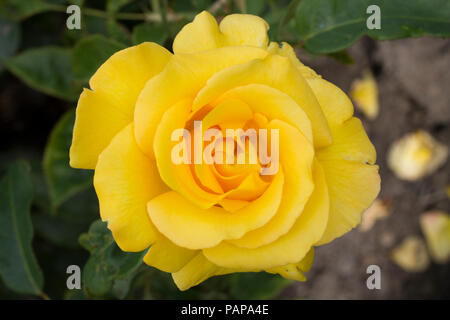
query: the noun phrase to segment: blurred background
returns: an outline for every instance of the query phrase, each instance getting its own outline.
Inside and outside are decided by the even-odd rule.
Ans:
[[[0,299],[183,299],[268,299],[450,299],[450,269],[449,174],[448,147],[450,139],[450,38],[450,1],[408,1],[404,8],[394,9],[383,1],[362,1],[358,6],[346,0],[289,1],[249,0],[224,1],[194,0],[173,1],[123,0],[94,1],[36,0],[1,0],[0,5],[0,197]],[[379,199],[364,215],[362,225],[331,243],[316,249],[316,258],[305,283],[296,283],[268,274],[238,274],[213,278],[186,292],[178,292],[169,275],[141,264],[142,253],[125,254],[118,249],[105,225],[98,221],[98,204],[92,185],[92,172],[71,169],[67,164],[77,96],[95,70],[113,53],[128,46],[146,41],[154,41],[170,49],[175,34],[201,10],[208,10],[219,19],[230,12],[260,14],[270,25],[271,41],[286,41],[293,45],[300,60],[354,98],[355,110],[376,148],[382,183]],[[371,3],[381,6],[381,29],[368,31],[365,25],[368,15],[364,9]],[[80,265],[83,275],[82,290],[67,290],[68,265]],[[381,270],[381,290],[369,290],[366,285],[368,265],[378,265]],[[422,23],[404,18],[399,22],[383,20],[383,12],[398,14],[397,10],[405,10],[413,17],[418,11],[428,22]],[[69,30],[66,25],[70,3],[81,7],[81,29]],[[358,17],[363,21],[352,28],[338,29],[339,24]],[[15,217],[11,210],[12,202],[20,209],[23,204],[31,204]]]

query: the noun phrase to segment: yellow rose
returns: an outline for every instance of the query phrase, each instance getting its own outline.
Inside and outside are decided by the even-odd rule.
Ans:
[[[146,43],[120,51],[107,60],[89,81],[90,89],[85,89],[79,98],[70,157],[71,167],[95,170],[94,184],[99,200],[101,218],[106,221],[119,247],[125,251],[140,251],[149,248],[144,260],[149,265],[170,273],[179,288],[185,290],[213,276],[227,273],[264,271],[303,281],[303,272],[310,267],[313,257],[313,247],[329,242],[354,228],[361,221],[361,214],[377,196],[380,186],[375,150],[358,119],[353,117],[353,107],[346,94],[300,62],[289,44],[268,43],[268,24],[258,16],[236,14],[225,17],[219,25],[209,13],[202,12],[179,32],[173,44],[174,55],[155,43]],[[180,141],[172,139],[175,131],[184,128],[191,134],[194,121],[202,121],[203,129],[267,129],[278,133],[278,147],[279,170],[270,175],[261,175],[264,164],[175,163],[173,153]],[[210,144],[202,142],[201,147],[206,149]],[[250,142],[243,147],[249,149],[253,146]]]

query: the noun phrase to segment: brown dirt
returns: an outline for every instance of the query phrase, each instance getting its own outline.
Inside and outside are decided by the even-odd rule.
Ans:
[[[402,181],[395,177],[387,166],[386,159],[387,151],[392,142],[407,133],[420,128],[428,131],[439,141],[448,145],[450,140],[450,40],[427,38],[377,42],[366,37],[350,48],[349,52],[356,62],[349,67],[325,57],[312,58],[303,52],[298,52],[301,60],[306,64],[312,67],[326,79],[334,83],[348,93],[352,79],[360,76],[364,68],[371,68],[378,82],[380,102],[380,114],[374,121],[370,121],[357,111],[356,115],[362,120],[367,131],[377,150],[377,161],[382,179],[380,198],[392,201],[391,213],[387,218],[377,221],[372,229],[364,233],[357,229],[327,245],[317,248],[315,261],[306,282],[292,285],[281,296],[285,298],[316,299],[399,299],[450,298],[450,264],[444,265],[432,264],[426,271],[419,273],[409,273],[401,269],[392,262],[389,257],[391,250],[407,236],[416,235],[423,238],[419,224],[419,215],[426,210],[435,209],[449,211],[449,200],[445,193],[445,186],[449,184],[450,160],[433,175],[416,182]],[[369,290],[366,286],[366,268],[371,264],[379,265],[381,269],[381,290]]]

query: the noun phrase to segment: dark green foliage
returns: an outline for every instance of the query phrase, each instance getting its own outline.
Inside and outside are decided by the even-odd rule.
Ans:
[[[0,69],[3,83],[16,77],[24,84],[42,93],[43,101],[49,102],[41,112],[58,120],[51,131],[45,149],[39,145],[37,165],[30,155],[31,171],[25,161],[10,162],[17,155],[10,150],[2,151],[0,186],[0,298],[24,298],[35,296],[63,299],[129,299],[261,299],[274,298],[291,282],[278,276],[264,273],[244,273],[214,277],[185,292],[178,291],[169,274],[144,265],[142,261],[145,252],[125,253],[119,249],[105,223],[100,221],[98,202],[92,182],[93,171],[72,169],[69,165],[69,153],[75,116],[75,104],[83,86],[88,88],[88,81],[102,63],[116,52],[126,47],[148,41],[155,42],[170,49],[175,35],[202,10],[208,10],[219,19],[230,13],[256,14],[264,18],[270,26],[269,35],[271,41],[285,41],[307,50],[315,55],[324,54],[348,64],[354,61],[345,50],[364,35],[380,40],[425,36],[450,37],[450,1],[446,0],[255,0],[225,1],[219,7],[214,0],[161,0],[157,1],[131,0],[5,0],[0,2]],[[66,267],[77,263],[82,269],[83,290],[68,291],[66,285]],[[68,30],[65,23],[67,18],[66,8],[71,3],[82,7],[81,30]],[[378,5],[381,9],[381,30],[369,30],[366,26],[368,5]]]

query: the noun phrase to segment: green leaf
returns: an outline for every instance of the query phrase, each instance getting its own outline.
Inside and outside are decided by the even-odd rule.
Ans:
[[[283,289],[284,289],[293,282],[280,276],[261,272],[257,273],[238,273],[227,275],[213,277],[198,285],[186,291],[182,292],[176,287],[170,274],[151,267],[145,267],[134,279],[129,297],[133,298],[156,299],[242,299],[273,299],[277,297]]]
[[[263,0],[246,0],[246,10],[248,14],[261,15],[267,5],[267,1]]]
[[[62,217],[58,216],[51,216],[44,214],[34,214],[32,217],[33,224],[35,227],[36,233],[51,243],[57,246],[65,248],[75,248],[79,247],[78,240],[79,236],[84,232],[89,225],[81,224],[74,224],[67,221]]]
[[[79,236],[87,230],[92,222],[98,218],[99,214],[97,197],[93,188],[91,188],[82,192],[78,193],[62,204],[54,211],[53,215],[46,211],[34,213],[32,217],[35,230],[38,235],[53,244],[60,247],[67,248],[79,248],[79,244],[78,240]]]
[[[107,11],[111,12],[115,12],[119,11],[122,7],[132,2],[134,0],[108,0],[106,6]]]
[[[93,187],[88,188],[80,191],[71,196],[57,207],[52,206],[50,199],[50,192],[44,171],[42,158],[38,161],[31,161],[31,176],[34,187],[34,194],[32,219],[36,234],[47,241],[59,247],[66,248],[80,248],[78,240],[80,234],[86,232],[92,222],[98,218],[99,214],[98,203],[98,199]]]
[[[45,176],[48,184],[51,203],[53,208],[57,208],[62,203],[75,194],[91,186],[93,174],[91,170],[81,170],[71,168],[69,164],[69,151],[72,140],[72,132],[75,119],[75,110],[73,109],[65,113],[53,128],[46,146],[44,154],[43,164]]]
[[[87,300],[88,298],[83,290],[67,290],[64,296],[64,300]]]
[[[295,19],[286,19],[285,17],[289,18],[288,11],[287,7],[280,10],[271,10],[263,17],[270,26],[268,33],[270,41],[284,41],[292,43],[298,42],[300,40],[300,36],[297,30],[296,26]],[[279,31],[281,26],[283,31]]]
[[[72,80],[71,63],[71,50],[54,47],[40,47],[40,48],[28,50],[6,61],[5,66],[8,70],[27,84],[34,89],[59,98],[72,101],[76,99],[77,95],[73,86]]]
[[[200,291],[205,291],[209,297],[212,292],[212,298],[218,298],[215,294],[217,287],[211,286],[205,288],[205,283],[203,283],[186,291],[180,291],[175,284],[170,273],[163,272],[155,268],[143,265],[142,271],[137,274],[131,286],[130,293],[128,297],[134,299],[199,299],[206,298],[205,294],[200,293]],[[207,283],[212,280],[207,280],[206,283]]]
[[[83,6],[84,2],[84,0],[69,0],[68,3],[68,4],[72,4],[80,6],[80,7]]]
[[[341,50],[341,51],[334,52],[327,54],[329,56],[342,63],[343,64],[354,64],[354,60],[349,53],[345,50]]]
[[[207,10],[212,4],[214,2],[211,0],[191,0],[191,2],[195,8],[199,11]]]
[[[277,33],[279,39],[283,38],[283,33],[287,31],[284,30],[285,25],[286,25],[292,21],[295,16],[295,13],[297,8],[300,1],[301,0],[292,0],[288,6],[285,12],[283,13],[282,18],[278,26]]]
[[[297,8],[296,19],[298,29],[304,42],[304,48],[313,53],[327,53],[339,51],[351,45],[365,34],[379,40],[426,36],[450,37],[450,0],[412,0],[408,1],[400,0],[302,0]],[[365,13],[369,5],[379,5],[381,13],[381,29],[368,30],[366,23],[367,19],[372,15]]]
[[[73,72],[76,78],[82,81],[88,81],[89,79],[95,72],[111,55],[125,47],[124,45],[116,41],[104,37],[100,35],[92,35],[81,40],[76,44],[73,50]]]
[[[112,290],[112,294],[118,299],[125,299],[129,293],[131,288],[132,283],[137,274],[137,268],[135,271],[131,272],[128,276],[123,279],[116,279],[113,286]]]
[[[11,18],[20,20],[25,19],[35,14],[43,12],[51,9],[51,5],[43,0],[9,0],[5,1],[2,11],[5,10],[7,14]]]
[[[163,45],[169,36],[169,32],[165,26],[157,24],[141,24],[134,27],[132,35],[133,41],[134,44],[138,44],[144,42],[154,42]]]
[[[230,276],[230,299],[274,299],[282,290],[283,289],[293,282],[278,275],[274,275],[262,272],[255,273],[237,273]]]
[[[19,46],[21,35],[21,31],[20,24],[14,21],[4,18],[0,16],[0,72],[3,68],[3,64],[2,60],[11,57],[17,50]]]
[[[71,30],[73,31],[77,31],[81,33],[82,34],[86,35],[100,34],[106,36],[108,35],[107,25],[105,19],[101,17],[85,15],[82,18],[82,30]]]
[[[70,42],[77,43],[82,39],[92,35],[101,35],[105,37],[110,37],[110,34],[117,32],[112,25],[108,25],[108,21],[112,19],[112,18],[105,19],[104,17],[93,16],[89,15],[83,15],[81,22],[82,26],[80,30],[76,29],[71,30],[67,29],[64,30],[64,35]],[[115,35],[110,38],[116,39],[116,35]]]
[[[107,19],[107,28],[109,37],[114,40],[120,43],[128,45],[131,45],[131,35],[127,28],[122,24],[113,19]]]
[[[33,229],[30,217],[30,209],[33,196],[33,188],[29,174],[29,169],[25,162],[16,162],[9,167],[5,175],[0,181],[0,218],[0,274],[7,287],[13,291],[25,294],[33,294],[38,295],[42,294],[43,280],[43,276],[39,266],[32,250]]]
[[[88,233],[81,235],[79,241],[81,245],[92,254],[84,267],[83,274],[83,280],[85,288],[89,294],[98,297],[104,296],[112,290],[116,280],[124,280],[134,272],[142,263],[142,259],[146,252],[132,253],[122,252],[115,243],[111,233],[107,228],[107,224],[99,220],[93,223],[90,228]]]

